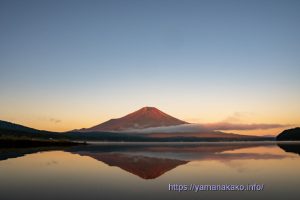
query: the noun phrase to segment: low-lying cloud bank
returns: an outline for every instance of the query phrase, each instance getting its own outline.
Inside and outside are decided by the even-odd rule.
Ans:
[[[203,124],[202,126],[212,130],[258,130],[278,128],[282,128],[287,127],[292,125],[276,124],[262,124],[264,123],[256,124],[257,123],[249,124],[229,123],[224,123],[220,122],[222,123],[217,123]]]
[[[150,128],[140,129],[136,129],[126,130],[126,132],[130,132],[149,133],[181,133],[185,132],[192,133],[197,132],[201,133],[208,132],[216,131],[235,130],[261,130],[265,129],[282,128],[291,126],[292,125],[274,124],[241,124],[225,123],[221,122],[219,123],[197,124],[187,124],[172,126],[167,126]]]

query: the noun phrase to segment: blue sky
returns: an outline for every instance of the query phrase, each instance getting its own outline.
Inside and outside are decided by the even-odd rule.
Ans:
[[[180,1],[173,0],[107,1],[32,1],[0,0],[0,90],[1,94],[0,105],[0,118],[56,130],[61,130],[79,126],[86,126],[114,117],[119,117],[144,105],[155,106],[177,117],[194,121],[219,121],[236,112],[248,112],[256,115],[246,122],[276,122],[297,123],[300,116],[295,111],[299,111],[300,67],[300,1],[284,0],[248,1],[244,0]],[[49,118],[58,118],[62,122],[54,125]]]

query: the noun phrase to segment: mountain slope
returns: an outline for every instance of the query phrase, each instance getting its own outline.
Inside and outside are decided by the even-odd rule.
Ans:
[[[105,122],[101,124],[86,129],[82,129],[79,131],[85,131],[83,132],[90,131],[121,131],[133,129],[140,129],[152,127],[169,126],[176,125],[187,124],[187,122],[177,119],[163,112],[156,108],[152,107],[144,107],[139,110],[120,118],[116,119],[112,119]]]
[[[39,130],[27,127],[22,125],[16,124],[9,122],[0,120],[0,129],[4,130],[17,131],[31,132],[31,133],[35,132],[39,132]]]
[[[278,135],[276,139],[280,141],[299,141],[300,139],[300,127],[296,127],[296,128],[284,130],[283,132]]]

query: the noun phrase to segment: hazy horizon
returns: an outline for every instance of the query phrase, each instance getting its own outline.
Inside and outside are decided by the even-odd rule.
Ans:
[[[90,127],[110,119],[121,117],[145,106],[153,106],[176,118],[196,124],[224,123],[239,124],[271,124],[300,126],[300,92],[300,25],[300,1],[293,0],[283,1],[239,1],[235,0],[221,1],[168,0],[162,1],[71,1],[65,0],[60,2],[31,0],[27,1],[3,0],[0,3],[0,95],[0,119],[43,130],[62,131]],[[258,135],[275,135],[283,131],[283,126],[270,129],[240,130],[234,133]]]

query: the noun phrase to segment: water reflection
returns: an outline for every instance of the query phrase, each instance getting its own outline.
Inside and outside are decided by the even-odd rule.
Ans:
[[[184,165],[191,161],[212,160],[218,160],[224,162],[232,160],[251,159],[265,159],[263,160],[272,159],[282,159],[288,155],[280,155],[271,153],[247,152],[234,152],[234,150],[264,146],[272,146],[272,143],[200,143],[196,144],[121,144],[107,145],[107,144],[95,146],[81,147],[76,147],[66,150],[68,151],[83,156],[88,156],[105,163],[110,166],[116,166],[126,171],[145,179],[154,179],[175,168],[180,165]]]
[[[270,152],[248,151],[240,151],[244,149],[263,147],[273,147],[274,143],[250,143],[192,143],[187,144],[181,143],[163,143],[151,144],[147,143],[143,144],[124,144],[120,143],[110,144],[105,143],[94,145],[67,147],[63,148],[59,147],[31,148],[7,149],[0,149],[0,160],[5,160],[11,158],[21,157],[27,154],[32,154],[37,152],[59,150],[82,156],[87,156],[110,166],[118,167],[143,179],[154,179],[179,166],[184,165],[192,161],[217,160],[225,163],[234,160],[245,160],[250,159],[257,160],[282,159],[289,156],[288,154],[277,154],[271,151]],[[289,144],[278,144],[278,146],[288,152],[292,152],[299,153],[299,144],[293,144],[292,146]]]
[[[186,164],[188,161],[172,159],[164,158],[160,158],[150,157],[138,155],[134,155],[119,153],[79,153],[79,155],[89,156],[99,161],[101,161],[111,166],[116,166],[124,170],[140,177],[144,179],[154,179],[160,176],[166,172],[173,169],[180,165]]]
[[[286,152],[292,153],[296,153],[296,154],[300,155],[300,143],[294,142],[280,142],[282,143],[278,143],[277,145]]]
[[[102,199],[187,199],[225,199],[283,199],[287,196],[291,199],[297,199],[300,194],[298,187],[300,183],[300,175],[299,171],[300,163],[298,146],[291,147],[287,144],[265,143],[257,143],[247,142],[245,143],[198,143],[188,144],[184,143],[172,144],[165,143],[151,144],[102,144],[61,148],[61,147],[54,148],[0,149],[0,199],[42,199],[46,200],[77,199],[97,200]],[[209,192],[195,193],[191,192],[183,193],[169,192],[168,183],[187,184],[249,184],[258,183],[267,186],[263,192]]]
[[[1,148],[0,146],[0,161],[2,160],[6,160],[8,159],[22,157],[29,154],[33,154],[39,152],[47,151],[64,150],[68,149],[68,147],[42,147],[24,148]]]

